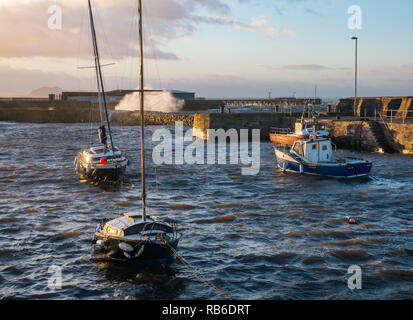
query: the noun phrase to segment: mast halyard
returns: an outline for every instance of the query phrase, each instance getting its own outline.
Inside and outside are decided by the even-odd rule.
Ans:
[[[104,124],[105,120],[108,126],[109,135],[110,139],[112,152],[115,153],[112,135],[107,106],[102,74],[100,62],[99,53],[97,42],[93,16],[91,4],[91,0],[88,0],[89,12],[93,45],[95,60],[95,65],[97,78],[98,90],[98,95],[100,112],[101,118],[101,126],[99,130],[101,142],[106,146],[106,132]],[[103,98],[104,115],[103,117],[102,102],[102,96]]]
[[[144,128],[145,124],[144,115],[144,80],[143,49],[143,37],[142,26],[143,22],[142,15],[142,1],[138,0],[138,9],[139,31],[139,56],[140,72],[139,70],[140,78],[140,84],[139,88],[140,96],[140,105],[141,139],[141,170],[142,192],[142,220],[146,222],[146,190],[145,167],[145,161],[144,138],[144,134],[145,130]]]

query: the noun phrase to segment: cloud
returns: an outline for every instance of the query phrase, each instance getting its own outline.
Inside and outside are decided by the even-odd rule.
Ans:
[[[306,8],[305,11],[306,13],[317,16],[321,16],[322,15],[318,12],[310,8]]]
[[[45,72],[38,70],[17,69],[4,66],[0,66],[0,74],[2,79],[7,79],[7,81],[2,81],[2,85],[0,87],[0,96],[13,96],[26,95],[31,91],[36,88],[53,85],[54,86],[59,86],[66,89],[69,86],[75,88],[75,86],[79,85],[79,79],[62,72]]]
[[[333,68],[317,64],[297,64],[295,65],[273,66],[265,65],[259,65],[260,67],[268,69],[277,70],[289,70],[308,71],[317,71],[332,70]]]
[[[279,30],[273,27],[267,17],[261,17],[253,20],[249,23],[234,17],[212,16],[197,16],[193,18],[200,22],[209,24],[224,25],[231,26],[236,29],[241,30],[245,30],[257,33],[262,34],[271,39],[273,39],[279,34]],[[295,33],[291,30],[288,29],[289,33],[289,35]],[[283,34],[288,34],[286,31],[287,29],[285,29]]]
[[[295,38],[297,34],[296,33],[296,32],[289,28],[284,28],[283,33],[293,38]]]
[[[0,57],[65,57],[69,58],[90,56],[90,31],[86,0],[75,0],[53,3],[47,0],[16,0],[0,4]],[[170,40],[192,34],[196,29],[196,23],[193,17],[195,12],[201,8],[205,8],[212,12],[226,14],[230,13],[230,8],[220,0],[152,0],[144,2],[145,38],[154,48],[148,51],[155,55],[146,54],[148,58],[154,58],[156,53],[156,59],[179,59],[174,53],[168,52],[167,45]],[[133,1],[100,0],[92,2],[98,39],[100,47],[109,46],[114,59],[137,56],[137,3]],[[49,14],[48,9],[51,4],[56,4],[62,7],[62,30],[52,30],[48,28],[48,21],[53,13]],[[89,45],[81,45],[84,41]]]
[[[3,2],[0,6],[0,58],[48,57],[85,59],[91,57],[91,45],[89,20],[86,0],[59,1],[55,3],[48,0],[16,0]],[[295,32],[287,28],[282,32],[272,25],[266,16],[247,22],[230,15],[231,11],[230,7],[223,0],[152,0],[144,2],[144,35],[146,43],[146,58],[155,58],[159,60],[180,60],[178,56],[168,48],[169,41],[182,37],[193,35],[200,23],[232,26],[233,28],[258,33],[274,40],[281,33],[295,38]],[[111,61],[136,56],[138,39],[137,30],[137,1],[95,0],[92,2],[99,45],[101,51],[106,50],[102,56],[110,55]],[[51,4],[56,4],[62,7],[62,30],[52,30],[48,28],[48,21],[52,15],[48,13],[48,9]],[[215,15],[198,14],[206,10]]]
[[[265,28],[265,35],[270,38],[274,39],[279,32],[278,30],[272,27],[267,27],[269,28]]]
[[[228,5],[223,3],[219,0],[187,0],[185,4],[188,7],[192,7],[192,9],[194,9],[199,5],[203,6],[214,11],[220,12],[222,14],[229,14],[231,10],[229,6]]]

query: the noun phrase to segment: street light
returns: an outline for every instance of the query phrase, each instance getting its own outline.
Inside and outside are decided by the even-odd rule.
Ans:
[[[357,84],[358,66],[358,37],[352,37],[352,40],[355,40],[355,70],[354,89],[354,116],[356,116],[357,112]]]

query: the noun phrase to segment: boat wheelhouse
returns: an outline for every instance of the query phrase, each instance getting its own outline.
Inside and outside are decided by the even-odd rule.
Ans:
[[[327,129],[327,124],[321,121],[300,119],[295,122],[295,132],[292,133],[290,129],[282,128],[271,128],[270,135],[270,141],[275,144],[281,145],[292,146],[296,141],[300,140],[307,139],[314,135],[314,127],[315,125],[316,136],[320,138],[330,138],[331,136]]]

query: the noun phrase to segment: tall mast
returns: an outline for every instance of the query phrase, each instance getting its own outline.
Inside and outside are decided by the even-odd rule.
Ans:
[[[140,78],[139,94],[140,96],[140,110],[141,132],[141,170],[142,192],[142,220],[146,222],[146,190],[145,167],[145,161],[144,138],[144,133],[145,129],[144,128],[145,124],[144,115],[144,77],[143,54],[143,46],[142,17],[142,1],[138,0],[139,37],[139,56],[140,72],[139,70]]]
[[[101,118],[101,122],[103,126],[104,120],[102,109],[101,98],[103,96],[104,115],[105,113],[106,122],[108,126],[109,135],[110,139],[112,152],[115,153],[110,124],[108,112],[107,107],[105,92],[103,81],[103,79],[100,62],[99,53],[96,36],[96,33],[94,24],[94,20],[92,11],[91,2],[92,1],[88,0],[91,29],[93,44],[94,53],[95,59],[95,64],[97,79],[98,89],[99,103]]]
[[[100,114],[101,122],[101,126],[103,126],[105,122],[104,113],[102,104],[102,100],[100,83],[99,78],[97,54],[95,46],[95,41],[94,24],[92,11],[90,1],[89,2],[89,12],[91,28],[92,37],[94,54],[96,75],[98,87],[98,98]]]

